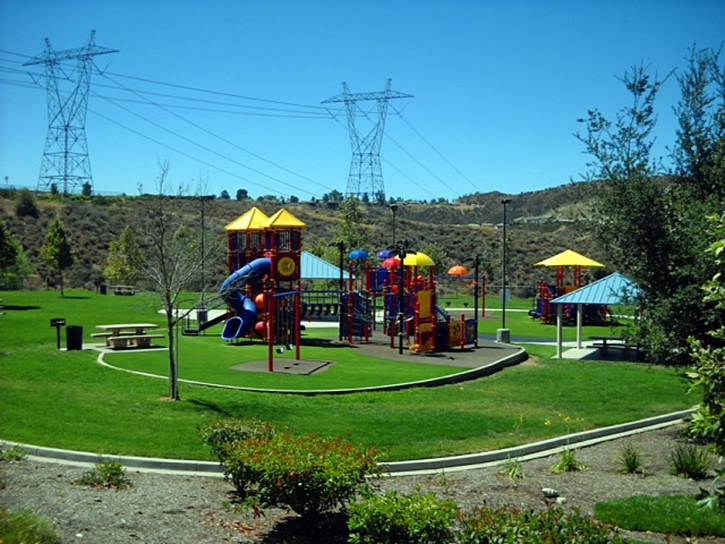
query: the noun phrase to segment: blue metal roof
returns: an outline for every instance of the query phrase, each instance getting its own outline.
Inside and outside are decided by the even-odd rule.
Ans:
[[[340,268],[309,252],[303,250],[301,257],[301,279],[319,279],[340,280]],[[349,271],[343,271],[343,277],[346,281],[349,276]]]
[[[621,274],[614,273],[608,276],[555,299],[550,302],[553,304],[578,304],[611,305],[626,303],[632,303],[642,295],[642,291],[638,288],[634,282]]]

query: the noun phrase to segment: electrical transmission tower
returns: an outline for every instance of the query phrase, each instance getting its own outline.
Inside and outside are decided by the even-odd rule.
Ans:
[[[352,155],[346,195],[360,198],[371,196],[378,202],[385,202],[385,192],[380,161],[380,153],[389,99],[406,98],[412,98],[412,95],[390,90],[392,79],[388,79],[385,88],[382,92],[357,93],[351,93],[346,83],[343,81],[343,93],[323,101],[322,104],[341,102],[345,104],[349,131],[352,148]],[[378,118],[376,123],[367,135],[360,134],[356,125],[357,101],[377,101]]]
[[[87,183],[92,186],[91,170],[85,128],[91,74],[95,66],[93,60],[96,55],[114,53],[118,51],[95,45],[95,31],[92,31],[88,43],[85,47],[60,51],[54,51],[47,37],[45,51],[23,65],[44,65],[47,94],[48,122],[48,129],[38,183],[38,190],[47,189],[54,185],[66,194]],[[63,65],[68,61],[77,61],[75,65]]]

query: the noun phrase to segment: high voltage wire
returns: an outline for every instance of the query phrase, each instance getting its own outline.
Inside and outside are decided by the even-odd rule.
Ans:
[[[434,146],[416,129],[412,125],[407,119],[402,116],[402,112],[397,110],[394,105],[390,106],[397,112],[399,116],[407,126],[417,134],[420,138],[454,170],[464,179],[470,183],[473,188],[477,191],[479,190],[472,180],[471,180],[453,164]]]
[[[180,109],[269,117],[283,117],[309,119],[327,119],[331,118],[340,124],[335,114],[343,110],[335,110],[328,107],[261,98],[159,81],[152,79],[99,70],[99,73],[114,85],[94,84],[101,87],[131,92],[143,100],[95,95],[173,135],[235,164],[296,190],[315,196],[310,192],[245,165],[164,127],[118,104],[119,101],[151,105],[159,108],[200,130],[260,160],[325,189],[330,188],[262,157],[225,139],[169,110]],[[146,83],[217,96],[297,108],[296,110],[239,104],[137,89],[133,89],[111,79],[109,75]],[[148,99],[144,95],[168,98],[176,100],[254,110],[260,112],[247,112],[188,106],[176,104],[161,104]],[[474,183],[454,165],[417,130],[412,125],[397,108],[393,107],[396,113],[413,132],[417,135],[456,172],[478,190]],[[232,174],[207,162],[190,156],[96,112],[94,113],[130,131],[218,170],[261,187],[260,185],[241,176]],[[461,195],[416,158],[394,139],[386,133],[389,140],[412,160],[452,193]],[[436,198],[429,189],[412,178],[385,158],[386,163],[421,190]],[[4,68],[0,67],[0,71],[16,74],[27,74],[41,79],[44,75],[25,70]],[[29,87],[39,86],[36,79],[35,84],[0,79],[0,83]],[[27,59],[33,57],[1,49],[0,53],[8,54]],[[0,62],[23,64],[19,61],[0,59]],[[369,114],[358,107],[369,120]]]
[[[299,178],[314,184],[324,189],[331,189],[310,178],[301,175],[242,147],[227,139],[222,137],[187,119],[156,104],[153,104],[175,117],[189,124],[195,128],[236,148],[252,156]],[[240,163],[236,163],[268,178],[292,187],[296,187],[283,181],[268,175]],[[225,157],[228,161],[237,162]],[[304,191],[310,194],[309,191]]]
[[[312,196],[316,196],[315,194],[274,177],[257,170],[218,152],[191,139],[161,125],[125,107],[115,103],[111,100],[108,101],[127,112],[149,123],[158,128],[210,153],[244,168],[282,184],[293,189],[306,193]],[[204,164],[209,165],[208,162],[199,160]],[[191,158],[189,154],[181,153],[184,155]],[[257,183],[253,183],[258,186],[263,187]],[[139,134],[135,129],[133,132]],[[221,168],[214,168],[221,171]],[[164,145],[164,147],[171,147]],[[155,142],[159,143],[156,139]]]

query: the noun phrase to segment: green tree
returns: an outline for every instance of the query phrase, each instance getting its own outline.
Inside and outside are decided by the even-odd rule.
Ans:
[[[30,262],[22,246],[10,233],[5,222],[0,221],[0,287],[7,289],[17,289],[21,287],[24,279],[30,274],[31,268]]]
[[[709,332],[712,342],[706,343],[699,339],[691,338],[691,344],[696,371],[688,373],[692,385],[691,389],[703,397],[697,411],[688,424],[688,433],[694,439],[711,441],[717,454],[725,457],[725,276],[725,213],[710,217],[713,225],[712,232],[714,241],[708,249],[708,256],[712,257],[718,270],[703,287],[705,294],[703,301],[704,305],[711,307],[719,319]],[[725,510],[725,487],[721,487],[712,494],[705,492],[700,504]],[[717,479],[722,480],[725,476],[725,469],[721,469]]]
[[[17,246],[4,221],[0,221],[0,272],[4,271],[14,264],[17,256]]]
[[[33,195],[29,189],[22,189],[17,192],[15,202],[15,212],[18,217],[30,216],[31,217],[38,218],[39,212]]]
[[[109,255],[107,259],[107,264],[104,270],[104,275],[108,281],[115,284],[128,285],[135,285],[142,275],[141,272],[145,262],[144,255],[132,226],[128,225],[124,229],[118,239],[111,241]]]
[[[237,201],[241,201],[245,200],[249,198],[247,189],[238,189],[236,193],[236,199]]]
[[[92,195],[92,187],[90,182],[85,182],[82,186],[82,196],[87,197],[91,197]]]
[[[230,198],[229,192],[225,190],[222,190],[221,194],[220,192],[220,199],[227,200],[231,199]]]
[[[343,201],[340,206],[338,214],[338,223],[332,228],[337,242],[343,241],[346,247],[351,250],[365,247],[368,241],[369,237],[368,227],[366,225],[366,214],[365,210],[356,197],[352,196]]]
[[[678,77],[682,99],[676,111],[680,125],[674,157],[678,168],[675,176],[663,177],[664,168],[652,155],[654,140],[652,132],[656,124],[655,100],[664,81],[650,75],[644,66],[633,67],[620,79],[631,96],[631,104],[620,111],[612,122],[597,110],[588,111],[585,134],[575,135],[584,143],[586,151],[593,159],[586,180],[602,182],[598,202],[599,218],[597,236],[612,260],[634,279],[645,293],[643,318],[630,334],[638,337],[642,351],[648,359],[655,362],[683,365],[691,363],[688,337],[702,338],[713,316],[702,308],[698,287],[711,275],[712,265],[703,258],[705,245],[703,217],[723,208],[723,180],[716,153],[709,151],[717,149],[723,137],[711,129],[725,113],[723,109],[722,73],[712,52],[693,52],[693,60],[685,72]],[[714,88],[713,99],[702,100],[702,88]],[[700,59],[702,53],[709,58],[704,73]],[[706,77],[707,85],[702,86],[702,77]]]
[[[56,218],[51,224],[46,238],[46,242],[40,249],[41,257],[46,264],[57,272],[60,280],[61,296],[64,297],[64,292],[63,271],[71,266],[74,261],[74,253],[69,242],[62,222]]]

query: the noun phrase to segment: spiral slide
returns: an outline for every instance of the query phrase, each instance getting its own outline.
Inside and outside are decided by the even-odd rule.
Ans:
[[[257,258],[232,274],[224,281],[220,289],[220,294],[225,303],[231,308],[235,315],[226,321],[222,334],[222,340],[232,340],[244,335],[254,326],[258,312],[254,300],[244,295],[239,291],[246,285],[260,280],[266,275],[270,273],[271,263],[269,258]]]

